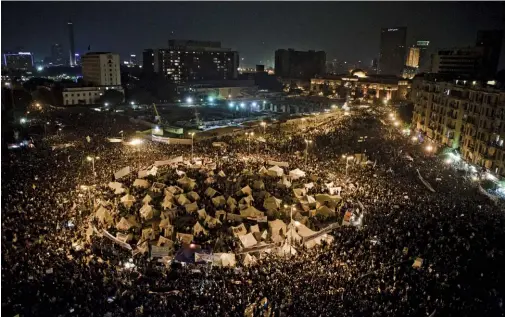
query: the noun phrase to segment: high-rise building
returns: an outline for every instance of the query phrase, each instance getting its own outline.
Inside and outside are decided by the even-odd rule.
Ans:
[[[82,65],[81,56],[79,53],[75,53],[75,66],[80,66]]]
[[[431,73],[460,75],[462,76],[475,77],[478,75],[481,63],[482,64],[483,48],[471,47],[465,48],[441,49],[438,52],[432,55],[431,68]]]
[[[82,56],[82,68],[83,80],[88,83],[98,86],[121,86],[120,65],[120,59],[119,54],[115,54],[108,52],[91,52]]]
[[[428,53],[429,43],[431,42],[423,40],[418,40],[420,41],[416,41],[416,43],[415,47],[419,49],[419,72],[428,72],[430,68],[430,59]]]
[[[407,27],[395,27],[393,28],[381,28],[381,35],[380,52],[378,73],[388,75],[400,75],[404,67],[406,51],[406,43]]]
[[[136,56],[136,54],[130,54],[130,58],[129,65],[132,66],[137,66],[138,64],[138,60]]]
[[[56,43],[51,46],[51,63],[54,65],[62,65],[66,62],[65,61],[63,53],[63,50],[61,45]]]
[[[503,30],[482,30],[478,31],[476,43],[476,47],[483,49],[482,65],[479,71],[478,77],[489,79],[493,78],[496,73],[500,57],[502,43],[503,37]]]
[[[406,62],[406,66],[410,67],[417,68],[419,67],[420,51],[420,49],[416,47],[410,47],[408,51],[408,54]]]
[[[28,52],[19,52],[17,53],[8,53],[4,54],[4,64],[6,68],[13,70],[29,70],[33,69],[34,64],[33,60],[33,56],[32,53]]]
[[[69,62],[70,66],[74,66],[76,65],[75,60],[75,50],[74,35],[73,24],[70,20],[67,24],[68,25],[69,37]]]
[[[505,103],[505,92],[485,85],[473,80],[452,80],[436,75],[427,76],[414,78],[410,95],[414,108],[412,123],[415,128],[437,144],[454,148],[459,148],[462,155],[469,162],[486,168],[497,175],[505,177],[505,120],[501,114],[501,109]]]
[[[239,59],[239,53],[228,48],[221,48],[220,42],[210,42],[186,40],[169,40],[169,48],[165,49],[146,49],[143,53],[143,70],[146,72],[152,72],[165,74],[167,78],[176,83],[182,83],[206,80],[219,80],[236,79],[238,75]]]
[[[304,79],[309,79],[318,76],[323,76],[326,72],[326,53],[323,51],[296,51],[293,49],[280,49],[275,52],[275,74],[280,77]]]

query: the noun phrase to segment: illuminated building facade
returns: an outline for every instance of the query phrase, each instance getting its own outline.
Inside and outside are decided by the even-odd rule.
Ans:
[[[503,177],[505,176],[505,91],[500,90],[487,86],[475,81],[459,80],[444,81],[439,78],[426,76],[422,78],[414,78],[412,86],[411,99],[414,103],[413,125],[418,131],[422,131],[428,138],[437,143],[446,146],[459,149],[464,159],[471,163],[487,168],[492,172]]]
[[[238,52],[227,48],[221,48],[220,42],[208,42],[184,40],[169,40],[169,49],[148,49],[143,52],[143,71],[150,73],[162,73],[174,83],[182,83],[206,80],[221,80],[236,79],[238,75],[239,59]]]
[[[11,70],[29,70],[33,69],[34,64],[33,61],[33,57],[32,53],[28,52],[19,52],[17,53],[10,53],[4,54],[4,63],[5,67]]]
[[[409,50],[406,62],[406,66],[410,67],[417,68],[419,67],[420,49],[416,47],[410,47]]]
[[[119,54],[115,54],[108,52],[91,52],[82,56],[82,68],[83,80],[88,83],[98,86],[121,86],[120,65],[120,59]]]
[[[393,75],[400,76],[405,65],[406,49],[406,45],[407,27],[395,27],[393,28],[382,28],[381,30],[380,53],[378,69],[378,74],[389,75]]]

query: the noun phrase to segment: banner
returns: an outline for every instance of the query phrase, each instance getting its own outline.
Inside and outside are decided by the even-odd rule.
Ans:
[[[125,176],[129,174],[130,174],[131,171],[129,166],[126,167],[121,169],[114,174],[114,176],[116,180]]]
[[[273,165],[283,167],[289,167],[289,164],[286,162],[279,162],[270,160],[266,163],[269,165]]]
[[[152,245],[151,248],[151,258],[161,258],[169,255],[173,249],[173,247],[171,246],[158,246]]]
[[[303,237],[302,241],[305,243],[312,240],[317,238],[339,227],[340,226],[336,223],[334,223],[315,233],[309,236]]]
[[[424,179],[421,175],[419,171],[420,170],[417,170],[418,174],[418,177],[425,186],[426,187],[432,192],[436,192],[435,191],[431,185],[426,181]]]
[[[158,142],[168,144],[176,144],[191,145],[192,143],[192,139],[182,139],[176,138],[162,137],[153,135],[152,134],[151,139],[154,142]]]
[[[214,256],[211,254],[199,253],[195,253],[195,262],[213,262]]]
[[[102,230],[103,234],[108,238],[114,242],[118,244],[122,247],[126,249],[131,251],[132,249],[132,247],[128,244],[118,239],[109,233],[107,230],[103,229]]]
[[[107,140],[111,143],[119,143],[123,142],[123,140],[118,138],[107,138]]]
[[[161,166],[173,164],[179,163],[183,162],[183,157],[181,156],[168,160],[160,161],[155,161],[154,166],[158,167]]]

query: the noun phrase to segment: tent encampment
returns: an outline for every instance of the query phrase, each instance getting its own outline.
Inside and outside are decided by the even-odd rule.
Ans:
[[[192,213],[197,211],[198,210],[198,206],[196,202],[192,202],[194,203],[186,204],[184,206],[187,213]]]
[[[275,165],[268,169],[268,175],[275,177],[280,177],[284,175],[284,173],[283,169],[276,165]]]
[[[104,225],[112,225],[113,221],[113,219],[109,211],[110,210],[108,210],[102,206],[101,205],[95,213],[95,215],[98,221]]]
[[[201,224],[197,221],[193,227],[193,235],[196,236],[200,234],[207,235],[207,230],[205,230]]]
[[[212,198],[212,201],[215,207],[224,206],[226,204],[226,200],[225,200],[224,196],[220,195],[222,196],[219,196]]]
[[[209,186],[205,192],[205,195],[209,197],[210,198],[212,198],[217,192],[217,191],[210,187]]]
[[[191,202],[186,196],[185,194],[181,194],[177,196],[177,201],[179,205],[183,206],[187,204],[190,204]]]
[[[184,176],[184,177],[178,180],[177,182],[181,187],[186,189],[189,190],[193,190],[196,184],[196,181],[186,176]]]
[[[120,194],[125,192],[125,190],[126,189],[122,188],[122,184],[118,182],[109,182],[108,185],[108,187],[114,190],[114,194]]]
[[[248,233],[239,237],[240,240],[244,248],[252,247],[253,246],[257,244],[257,242],[252,233]]]
[[[150,185],[148,181],[143,179],[136,179],[133,184],[134,187],[149,188]]]
[[[140,214],[143,219],[148,220],[149,220],[153,218],[153,208],[149,204],[144,204],[140,210]]]
[[[257,217],[261,217],[265,214],[254,207],[253,206],[249,206],[249,207],[240,211],[241,218],[242,217],[249,217],[253,218]]]
[[[197,192],[192,191],[188,193],[187,192],[187,197],[188,197],[193,201],[197,201],[201,198],[200,197]]]
[[[148,194],[145,194],[147,195],[143,198],[142,203],[147,204],[151,202],[152,201],[152,197]]]
[[[266,210],[271,211],[279,209],[281,205],[282,201],[282,200],[277,198],[273,196],[270,196],[264,200],[263,206]]]
[[[132,226],[132,225],[126,218],[122,217],[118,223],[116,225],[116,229],[118,230],[125,231],[129,230]]]
[[[289,177],[290,175],[291,179],[295,180],[306,176],[306,173],[303,171],[297,168],[289,172]]]

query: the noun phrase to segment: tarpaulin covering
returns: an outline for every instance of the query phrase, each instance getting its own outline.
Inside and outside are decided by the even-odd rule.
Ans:
[[[128,175],[131,171],[129,166],[127,166],[117,171],[114,175],[114,176],[116,180]]]

